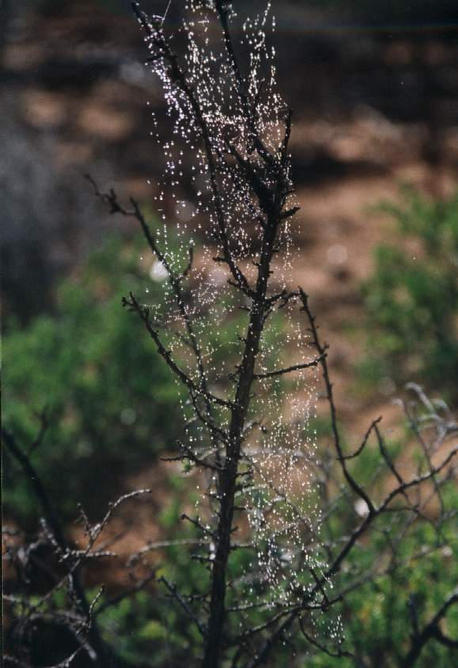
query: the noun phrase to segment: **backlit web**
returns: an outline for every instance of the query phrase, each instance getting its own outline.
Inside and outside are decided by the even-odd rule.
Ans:
[[[250,282],[255,283],[265,216],[249,181],[234,156],[256,163],[262,171],[263,161],[252,137],[258,136],[271,154],[278,155],[282,149],[288,110],[279,93],[276,79],[275,50],[268,38],[276,30],[268,2],[264,12],[253,18],[241,18],[228,6],[228,16],[240,65],[240,79],[227,49],[213,2],[189,2],[179,29],[167,29],[167,21],[150,19],[146,41],[152,57],[147,63],[161,84],[165,108],[152,111],[154,149],[164,160],[163,178],[152,186],[154,208],[160,217],[155,233],[168,267],[156,259],[151,270],[152,279],[164,281],[161,301],[149,303],[147,293],[144,298],[155,324],[167,339],[167,347],[196,384],[222,399],[233,400],[237,379],[236,366],[242,354],[250,302],[223,259],[228,252]],[[237,542],[246,544],[248,557],[235,575],[241,600],[252,601],[254,593],[265,607],[286,606],[299,601],[313,588],[326,567],[320,536],[319,492],[317,482],[317,441],[314,429],[318,391],[318,369],[312,368],[255,380],[240,463],[244,483],[237,493]],[[286,366],[309,362],[314,357],[305,323],[294,300],[285,303],[279,300],[269,317],[263,332],[256,371],[259,376]],[[215,464],[224,461],[224,444],[195,415],[195,405],[183,395],[182,405],[186,423],[186,446],[199,458]],[[288,220],[283,221],[278,241],[279,253],[274,256],[269,294],[291,289],[291,258],[294,251]],[[219,490],[215,473],[210,470],[204,475],[194,472],[199,498],[195,512],[201,522],[213,531]],[[224,431],[229,427],[230,411],[224,407],[209,407],[203,399],[198,409]],[[185,304],[178,308],[173,282],[167,279],[167,267],[178,276],[186,266],[191,252],[194,261],[181,282]],[[164,37],[176,56],[171,59],[158,45]],[[205,553],[212,559],[215,546],[210,538],[205,541]],[[186,320],[190,320],[197,347],[191,343]],[[174,63],[186,82],[179,85]],[[339,621],[334,622],[331,634],[339,635]],[[287,206],[295,205],[292,193]]]

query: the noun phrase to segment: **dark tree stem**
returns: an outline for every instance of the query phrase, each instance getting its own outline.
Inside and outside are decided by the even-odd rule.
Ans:
[[[216,668],[219,664],[223,640],[227,569],[228,558],[231,550],[231,538],[234,510],[234,497],[240,459],[240,453],[247,413],[250,405],[250,393],[252,384],[255,379],[255,365],[259,349],[260,338],[265,324],[265,316],[268,305],[266,298],[268,283],[271,272],[270,267],[279,225],[281,221],[281,212],[284,198],[278,194],[283,193],[285,185],[283,177],[279,179],[274,197],[274,204],[265,229],[256,285],[255,295],[252,299],[242,362],[239,368],[239,378],[229,431],[229,443],[227,449],[225,466],[220,476],[221,501],[217,534],[217,545],[212,574],[211,599],[205,654],[203,664],[203,668]]]

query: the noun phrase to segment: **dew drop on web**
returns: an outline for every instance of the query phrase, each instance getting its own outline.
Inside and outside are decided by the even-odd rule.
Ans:
[[[154,151],[163,159],[162,177],[152,185],[154,207],[161,222],[156,231],[168,265],[176,276],[184,270],[192,245],[195,259],[183,282],[183,303],[178,306],[164,263],[156,258],[149,270],[151,279],[165,288],[148,306],[166,341],[167,347],[196,385],[217,396],[233,399],[237,375],[235,365],[242,356],[250,301],[229,283],[230,274],[226,263],[214,260],[224,256],[225,249],[221,241],[222,224],[231,252],[251,283],[257,279],[253,255],[259,256],[264,213],[242,171],[234,169],[229,147],[233,147],[244,159],[252,161],[262,172],[263,160],[253,148],[253,127],[271,154],[281,154],[287,108],[278,90],[274,46],[269,43],[276,24],[270,13],[270,1],[261,15],[240,20],[234,14],[229,18],[240,26],[241,43],[250,51],[245,76],[246,102],[238,93],[238,83],[215,20],[215,11],[188,1],[182,25],[172,40],[184,65],[187,83],[199,102],[202,119],[197,118],[193,103],[170,77],[170,69],[162,56],[148,63],[162,88],[166,111],[152,111]],[[318,369],[310,368],[279,377],[258,379],[249,412],[242,448],[241,470],[245,473],[245,487],[237,492],[236,503],[242,516],[243,541],[253,545],[251,565],[239,576],[247,605],[255,592],[267,609],[298,602],[316,585],[312,572],[319,577],[327,567],[320,536],[321,517],[318,502],[317,462],[318,452],[316,425],[319,387]],[[309,362],[315,355],[304,320],[293,300],[283,306],[279,301],[268,320],[260,342],[257,370],[261,374],[284,366]],[[192,403],[183,397],[181,401],[188,445],[196,456],[218,464],[224,456],[224,447],[202,422],[197,421]],[[297,289],[290,284],[292,260],[295,249],[288,220],[282,225],[279,241],[281,251],[272,262],[271,293]],[[197,498],[195,514],[214,529],[215,509],[220,496],[215,475],[192,470]],[[212,413],[202,400],[199,408],[223,430],[229,427],[230,412],[220,407]],[[199,351],[197,355],[185,323],[190,319]],[[168,28],[151,26],[152,36],[146,40],[153,56],[155,31]],[[332,634],[341,634],[340,620],[333,621]],[[208,544],[208,558],[214,559],[214,544]],[[287,209],[296,205],[293,193],[288,199]],[[265,173],[266,185],[274,186],[273,177]],[[208,148],[203,140],[202,122],[206,128]],[[209,170],[207,148],[214,164]],[[246,105],[253,110],[247,122]]]

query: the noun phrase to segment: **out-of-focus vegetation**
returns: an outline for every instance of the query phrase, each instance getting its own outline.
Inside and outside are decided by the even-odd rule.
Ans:
[[[38,431],[36,414],[47,407],[50,426],[44,441],[32,455],[33,462],[63,513],[73,517],[77,500],[87,506],[111,495],[109,479],[117,485],[116,471],[124,476],[152,463],[160,450],[172,446],[180,425],[177,390],[139,322],[120,307],[121,295],[148,290],[152,302],[162,290],[138,261],[145,248],[117,237],[91,256],[78,276],[65,280],[58,291],[58,314],[38,317],[24,330],[9,323],[4,342],[4,380],[6,389],[5,424],[25,441],[31,442]],[[457,198],[433,203],[408,190],[405,205],[382,207],[394,215],[402,239],[414,242],[416,255],[402,245],[379,248],[376,274],[366,287],[368,313],[381,345],[380,369],[386,374],[387,366],[402,375],[411,373],[410,356],[423,362],[417,373],[428,373],[431,351],[442,352],[436,321],[449,334],[456,307],[455,259],[457,239]],[[348,592],[341,612],[347,647],[371,666],[397,666],[409,647],[412,604],[420,613],[420,624],[426,624],[454,587],[458,573],[453,556],[455,538],[452,515],[448,515],[436,530],[432,524],[413,523],[397,555],[397,563],[389,563],[389,543],[397,538],[397,526],[388,515],[371,538],[353,552],[347,567],[339,576],[338,589],[354,586],[356,574],[367,573],[375,566],[386,573]],[[173,604],[160,582],[100,614],[99,621],[104,638],[127,666],[160,668],[169,662],[182,663],[197,655],[201,640],[180,607]],[[159,550],[157,578],[165,577],[184,592],[206,582],[205,565],[189,558],[189,545],[178,544]],[[171,472],[168,487],[170,493],[155,521],[164,539],[175,537],[182,507],[193,504],[197,494],[194,478]],[[31,520],[35,517],[35,502],[24,479],[7,461],[5,492],[8,516]],[[312,667],[353,666],[352,660],[311,653],[303,638],[293,638],[294,651]],[[358,479],[364,487],[373,486],[379,453],[368,447],[354,465]],[[453,663],[452,650],[431,640],[420,655],[419,667],[434,661],[438,668],[446,668]],[[343,536],[353,527],[355,509],[346,504],[331,515],[324,530]],[[218,346],[221,355],[231,347],[237,322],[222,328]],[[280,668],[291,665],[291,645],[280,648],[274,664]],[[457,635],[458,616],[451,609],[443,628],[451,638]],[[239,560],[250,559],[249,551],[232,554],[231,570],[241,572]],[[428,376],[432,381],[452,379],[450,358],[442,365],[442,376]],[[182,522],[179,535],[185,542],[197,537],[193,529]],[[458,501],[451,485],[443,493],[448,508]],[[321,419],[318,432],[320,442],[325,442],[329,425]],[[398,290],[407,295],[412,294],[410,306],[397,302]],[[256,603],[256,592],[247,584],[246,603]],[[394,460],[400,453],[399,442],[388,445]],[[237,615],[229,620],[230,633],[237,634]],[[258,622],[256,607],[249,612],[253,626]],[[393,351],[390,336],[401,346]],[[315,623],[326,622],[321,612]],[[387,479],[380,479],[381,493]],[[103,489],[96,485],[102,475]],[[451,289],[455,300],[450,303]]]
[[[453,555],[458,547],[453,513],[447,513],[441,523],[413,522],[407,532],[400,533],[402,518],[389,514],[378,523],[377,530],[354,551],[336,580],[334,593],[349,590],[340,611],[343,626],[344,648],[352,652],[366,668],[396,668],[407,654],[411,637],[413,608],[418,614],[418,624],[421,629],[432,619],[447,597],[453,592],[458,574],[458,565]],[[178,664],[185,660],[191,666],[197,665],[200,639],[185,613],[168,598],[166,589],[157,584],[153,597],[143,592],[104,613],[99,620],[106,639],[129,666],[162,668],[168,662]],[[205,566],[190,559],[186,546],[178,544],[167,548],[160,555],[161,566],[157,575],[175,583],[182,593],[206,581]],[[354,667],[355,659],[334,657],[315,651],[298,633],[276,651],[273,666],[287,668],[292,665],[292,656],[314,668],[328,668],[332,666]],[[162,529],[172,537],[179,520],[180,499],[190,501],[193,495],[184,479],[175,478],[174,486],[176,498],[170,500],[160,519]],[[346,535],[354,524],[355,508],[340,503],[322,528],[323,535]],[[433,661],[438,668],[453,666],[454,650],[431,640],[424,648],[416,665],[427,666]],[[367,449],[357,463],[357,478],[365,488],[373,487],[380,454],[375,449]],[[458,634],[458,611],[451,607],[442,625],[443,632],[452,639]],[[451,480],[443,490],[443,500],[447,510],[456,507],[458,496]],[[235,551],[230,559],[233,572],[240,572],[240,560],[250,560],[249,552]],[[400,442],[385,444],[393,460],[401,454]],[[257,595],[247,582],[246,605],[256,604]],[[197,535],[183,523],[180,528],[181,535],[186,541]],[[329,616],[320,611],[313,622],[318,625],[329,625]],[[231,615],[228,624],[231,634],[237,635],[237,615]],[[246,612],[254,626],[261,621],[255,608]],[[387,483],[385,475],[375,482],[382,496]],[[396,546],[396,560],[390,561],[391,549]],[[431,518],[435,517],[438,508],[430,508]],[[370,579],[371,571],[379,574]]]
[[[9,321],[3,341],[4,425],[14,431],[22,443],[32,443],[39,430],[39,416],[45,413],[49,426],[43,441],[31,454],[33,463],[62,513],[74,516],[77,501],[97,505],[111,498],[120,480],[147,463],[152,464],[155,454],[167,445],[171,447],[179,431],[177,388],[144,332],[142,325],[121,307],[121,298],[131,290],[144,293],[146,287],[152,300],[161,288],[138,263],[143,247],[136,243],[127,243],[116,236],[91,256],[79,276],[65,280],[58,289],[57,314],[39,316],[22,330]],[[21,472],[7,460],[4,484],[6,511],[9,517],[33,520],[37,507]]]
[[[32,444],[31,457],[40,477],[66,519],[74,519],[77,503],[82,501],[87,509],[98,508],[113,498],[130,474],[153,465],[159,453],[174,449],[183,424],[183,416],[179,401],[179,390],[139,319],[122,308],[121,301],[130,292],[144,296],[149,304],[159,303],[165,277],[161,272],[161,264],[154,260],[139,237],[128,242],[120,235],[115,235],[90,256],[77,275],[62,281],[57,290],[55,314],[38,316],[23,328],[14,317],[7,322],[3,343],[4,425],[15,434],[22,444]],[[14,463],[7,460],[5,470],[5,509],[9,517],[32,523],[36,518],[36,505],[27,482]],[[216,361],[226,361],[236,354],[243,331],[243,314],[239,310],[225,320],[225,304],[220,304],[221,327],[205,329],[205,341],[214,351]],[[270,331],[269,347],[281,341],[281,322]],[[34,443],[44,418],[47,427],[43,441],[35,448]],[[176,253],[177,270],[187,262]],[[169,241],[174,249],[172,234]]]
[[[399,384],[416,379],[456,399],[456,379],[458,375],[458,195],[442,200],[430,200],[410,188],[405,188],[403,202],[399,205],[387,203],[380,207],[381,211],[389,214],[396,223],[397,242],[385,243],[376,248],[374,273],[364,286],[364,291],[370,335],[370,353],[362,366],[365,376],[377,381],[387,376]]]
[[[450,479],[442,488],[443,518],[438,520],[441,510],[436,503],[427,505],[424,517],[410,523],[406,531],[402,513],[382,516],[378,519],[376,527],[350,554],[345,566],[337,577],[336,591],[347,591],[341,610],[345,645],[358,659],[359,663],[349,658],[334,658],[321,654],[311,658],[307,665],[318,668],[341,665],[345,668],[361,665],[371,668],[401,666],[409,650],[415,614],[420,630],[428,624],[455,589],[458,570],[455,557],[458,545],[455,527],[458,496],[454,480]],[[380,452],[374,447],[365,450],[352,466],[353,473],[364,489],[371,489],[375,497],[383,498],[395,478],[381,470]],[[428,666],[432,660],[439,668],[446,668],[452,664],[456,651],[431,640],[424,647],[415,666]],[[354,508],[339,506],[323,529],[331,535],[345,535],[351,532],[353,511],[365,517],[356,503]],[[406,443],[412,444],[412,432],[407,428],[401,437],[385,440],[384,444],[389,458],[402,470],[402,461],[406,461]],[[451,607],[441,628],[446,635],[456,639],[458,631],[458,611]],[[357,574],[373,572],[379,574],[372,579],[359,578]],[[418,461],[409,463],[412,471],[422,458],[419,453]],[[402,497],[394,505],[402,507],[404,501]]]
[[[371,540],[363,544],[353,554],[341,579],[344,588],[346,583],[350,588],[355,581],[354,573],[367,572],[376,565],[387,573],[348,593],[342,609],[345,644],[363,663],[359,664],[372,668],[383,666],[390,668],[400,666],[409,649],[414,611],[418,612],[418,624],[421,629],[428,624],[454,589],[458,572],[455,558],[457,546],[455,520],[450,517],[443,523],[440,535],[432,524],[422,523],[414,524],[410,532],[401,539],[402,546],[396,561],[389,563],[389,542],[396,543],[399,538],[395,523],[385,522],[379,526],[379,531],[372,534]],[[455,650],[431,640],[425,645],[416,666],[429,666],[432,662],[439,668],[447,668],[454,663]],[[333,659],[325,655],[320,655],[310,659],[307,665],[318,668],[337,665],[350,668],[355,665],[354,660],[347,658]],[[448,637],[455,638],[458,632],[458,613],[452,606],[442,627]],[[445,495],[448,508],[456,507],[458,498],[451,484]],[[333,529],[339,531],[345,530],[345,523],[337,519]]]

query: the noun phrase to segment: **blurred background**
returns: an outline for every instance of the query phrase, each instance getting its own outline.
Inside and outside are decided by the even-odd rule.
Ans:
[[[158,109],[162,103],[157,83],[144,65],[144,43],[126,0],[2,0],[0,33],[1,151],[0,160],[4,421],[26,442],[32,442],[45,409],[50,425],[35,462],[66,520],[74,516],[77,499],[94,512],[117,493],[143,482],[156,484],[153,517],[137,511],[123,520],[133,529],[129,546],[168,532],[178,513],[187,488],[159,459],[181,433],[176,388],[136,322],[120,306],[120,297],[140,282],[149,281],[152,297],[162,281],[145,252],[135,222],[110,217],[94,196],[84,175],[89,172],[104,190],[114,186],[121,198],[134,195],[154,219],[150,181],[155,184],[161,163],[156,144],[150,140],[151,118],[147,103]],[[413,379],[452,404],[456,400],[458,296],[456,275],[458,238],[458,31],[456,2],[452,0],[321,0],[274,0],[279,77],[284,97],[294,110],[292,149],[297,195],[301,208],[292,234],[300,250],[294,261],[294,279],[308,290],[329,344],[338,401],[349,438],[363,434],[370,420],[382,412],[389,427],[399,416],[390,399]],[[37,506],[15,465],[7,460],[4,481],[6,519],[14,525],[34,528]],[[179,22],[182,2],[172,0],[167,18],[170,25]],[[144,7],[161,16],[166,0],[145,1]],[[242,14],[260,3],[235,0],[234,5]],[[114,571],[104,575],[116,587],[121,576]]]

